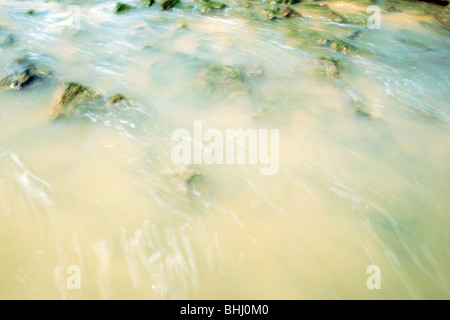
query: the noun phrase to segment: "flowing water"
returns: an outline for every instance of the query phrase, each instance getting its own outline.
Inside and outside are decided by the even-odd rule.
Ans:
[[[157,4],[115,15],[116,1],[22,1],[0,0],[0,80],[13,72],[16,58],[24,56],[55,71],[49,77],[20,90],[0,89],[0,299],[253,299],[450,298],[450,103],[450,32],[434,17],[444,7],[420,2],[380,1],[381,29],[370,29],[366,26],[368,1],[327,1],[329,9],[349,20],[337,22],[325,15],[323,9],[301,3],[292,5],[304,18],[266,20],[259,12],[268,5],[260,1],[225,0],[227,9],[201,15],[198,3],[185,0],[173,10],[158,11]],[[279,172],[274,175],[260,175],[260,165],[175,165],[171,160],[173,131],[182,127],[192,132],[195,121],[202,121],[205,128],[226,129],[279,129]],[[76,81],[97,90],[107,97],[119,91],[131,99],[127,102],[84,113],[73,118],[52,120],[52,109],[59,86],[64,81]],[[230,66],[243,75],[236,88],[225,85],[212,88],[204,80],[204,70],[213,66]],[[380,266],[381,289],[368,289],[368,266]],[[338,52],[324,39],[346,39],[353,52]],[[321,57],[339,62],[339,76],[324,72]],[[80,267],[80,289],[68,286],[71,265]],[[186,182],[191,173],[207,177],[194,187]],[[364,110],[356,113],[351,101],[360,101]]]

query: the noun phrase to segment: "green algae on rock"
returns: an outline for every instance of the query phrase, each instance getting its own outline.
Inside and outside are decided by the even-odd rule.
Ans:
[[[114,12],[114,13],[119,14],[125,13],[126,12],[130,10],[135,8],[135,7],[130,5],[118,2],[116,5]]]
[[[194,1],[202,5],[201,9],[200,7],[200,12],[203,13],[210,13],[214,11],[221,10],[227,7],[226,6],[226,5],[222,3],[210,0],[196,0]]]
[[[159,8],[159,10],[166,11],[171,9],[178,5],[181,1],[179,0],[164,0],[160,3]]]
[[[44,68],[39,68],[34,64],[25,64],[25,62],[22,62],[23,65],[15,72],[9,75],[0,81],[0,87],[6,89],[21,90],[35,82],[43,79],[49,76],[52,72],[51,70]],[[18,63],[20,66],[21,64],[19,61]]]
[[[450,5],[449,5],[437,16],[437,20],[441,22],[443,24],[448,27],[450,27]]]
[[[126,96],[121,93],[117,93],[110,97],[108,101],[110,105],[111,104],[116,104],[123,101],[127,101],[129,99]]]
[[[84,111],[84,107],[83,109],[82,106],[89,105],[93,105],[97,103],[102,97],[97,91],[91,88],[87,87],[75,82],[66,82],[62,84],[62,85],[58,94],[58,99],[56,103],[53,108],[52,118],[57,119],[64,118],[69,116],[78,114]]]
[[[268,20],[278,19],[283,18],[287,18],[302,17],[302,15],[298,12],[286,4],[287,5],[279,5],[275,3],[270,3],[267,7],[263,9],[262,13],[264,17]]]
[[[323,73],[325,73],[328,78],[336,79],[339,78],[341,68],[338,60],[334,58],[330,58],[322,57],[319,59],[320,63],[320,69],[321,69]]]
[[[224,85],[228,87],[234,86],[239,84],[243,81],[241,75],[239,71],[229,66],[215,66],[209,68],[203,72],[203,79],[208,83],[212,85]]]
[[[343,40],[337,39],[335,40],[329,40],[327,41],[327,45],[332,49],[343,54],[351,54],[357,51],[357,48],[351,44]]]

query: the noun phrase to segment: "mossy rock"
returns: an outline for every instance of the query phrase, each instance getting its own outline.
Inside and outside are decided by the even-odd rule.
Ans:
[[[170,10],[178,5],[181,1],[179,0],[163,0],[160,4],[159,6],[159,10],[165,11]]]
[[[335,40],[329,40],[327,41],[327,45],[332,49],[343,54],[350,54],[354,53],[359,50],[356,47],[349,43],[343,40],[337,39]]]
[[[45,68],[38,68],[35,64],[27,63],[27,59],[21,62],[23,63],[18,62],[20,68],[15,72],[9,75],[0,81],[0,87],[7,89],[20,90],[25,88],[32,84],[49,76],[53,72],[49,69]]]
[[[262,13],[265,18],[265,19],[269,20],[285,18],[289,18],[302,17],[302,15],[298,12],[289,6],[288,5],[284,5],[282,6],[275,3],[270,3],[267,7],[263,9]]]
[[[242,82],[242,77],[239,71],[229,66],[214,66],[202,71],[203,75],[203,80],[207,82],[210,86],[219,86],[232,87],[239,86]]]
[[[289,6],[287,5],[285,5],[280,11],[281,16],[285,18],[289,18],[302,17],[302,15],[298,12]]]
[[[85,107],[93,106],[98,104],[102,97],[97,91],[91,88],[87,87],[75,82],[66,82],[62,84],[62,85],[58,94],[58,102],[54,105],[52,118],[55,119],[65,118],[74,115],[80,114],[88,110]]]
[[[108,101],[109,103],[109,104],[113,105],[124,101],[128,101],[129,100],[126,96],[121,93],[117,93],[110,97]]]
[[[116,5],[114,12],[114,13],[118,14],[122,14],[126,12],[135,8],[135,7],[130,5],[118,2]]]
[[[262,10],[262,13],[266,20],[271,20],[275,19],[279,17],[280,10],[279,6],[275,3],[270,3],[267,7]]]
[[[333,79],[337,79],[340,77],[341,69],[340,65],[338,60],[334,58],[330,58],[322,57],[319,59],[320,63],[320,68],[323,73],[329,78]]]
[[[33,9],[30,9],[24,12],[26,13],[24,14],[29,15],[35,15],[36,13],[37,12]]]
[[[194,1],[202,5],[201,9],[200,7],[200,12],[203,13],[210,13],[214,11],[222,10],[222,9],[226,8],[226,5],[220,2],[213,1],[209,0],[196,0]]]
[[[443,24],[448,27],[450,27],[450,6],[448,6],[437,16],[437,20],[441,22]]]

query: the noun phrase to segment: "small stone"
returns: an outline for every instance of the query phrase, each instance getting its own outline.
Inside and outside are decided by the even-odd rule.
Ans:
[[[136,7],[127,4],[121,3],[120,2],[116,4],[115,11],[113,11],[117,14],[121,14],[126,12],[130,10],[135,8]]]
[[[264,73],[262,66],[259,64],[256,63],[248,65],[245,68],[245,74],[250,77],[258,77],[263,75]]]
[[[340,74],[340,66],[337,59],[322,57],[320,59],[320,63],[322,71],[326,74],[328,78],[336,79],[339,78]]]
[[[109,98],[109,104],[116,104],[123,101],[127,101],[128,99],[127,97],[120,93],[117,93]]]
[[[352,102],[352,107],[355,113],[359,116],[364,118],[368,118],[368,119],[372,118],[370,114],[367,110],[367,108],[361,101],[357,99],[353,99]]]

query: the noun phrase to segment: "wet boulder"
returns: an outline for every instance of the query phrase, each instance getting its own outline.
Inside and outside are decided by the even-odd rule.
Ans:
[[[341,68],[338,60],[334,58],[330,58],[322,57],[319,59],[320,65],[320,70],[329,78],[334,79],[338,79],[340,76]]]
[[[351,54],[356,52],[357,48],[353,45],[343,40],[339,39],[334,39],[336,40],[328,40],[326,44],[329,47],[333,50],[334,50],[343,54]]]
[[[15,71],[1,80],[0,81],[0,87],[4,89],[21,90],[25,88],[34,83],[44,79],[48,77],[52,74],[52,70],[46,67],[38,66],[25,56],[15,59],[16,66],[15,67]]]
[[[165,11],[170,10],[178,5],[181,1],[179,0],[163,0],[160,4],[159,6],[159,10]]]
[[[437,16],[437,20],[439,21],[446,26],[450,28],[450,5],[449,5]]]
[[[52,119],[58,119],[65,118],[74,115],[78,115],[89,110],[89,107],[96,107],[102,99],[100,93],[93,89],[75,82],[66,82],[61,85],[57,95],[57,101],[53,108]]]
[[[274,3],[270,3],[262,12],[263,16],[268,20],[278,19],[285,18],[289,18],[302,17],[302,15],[287,4],[283,5],[281,5]]]
[[[134,6],[118,2],[116,5],[114,12],[114,13],[118,14],[122,14],[130,10],[135,8]]]
[[[108,101],[111,105],[117,104],[124,101],[128,101],[128,98],[124,95],[121,93],[117,93],[110,97]]]
[[[200,12],[203,13],[210,13],[214,11],[221,10],[227,7],[226,6],[226,5],[220,2],[218,2],[210,0],[196,0],[194,1],[202,5],[201,9],[200,7]]]

